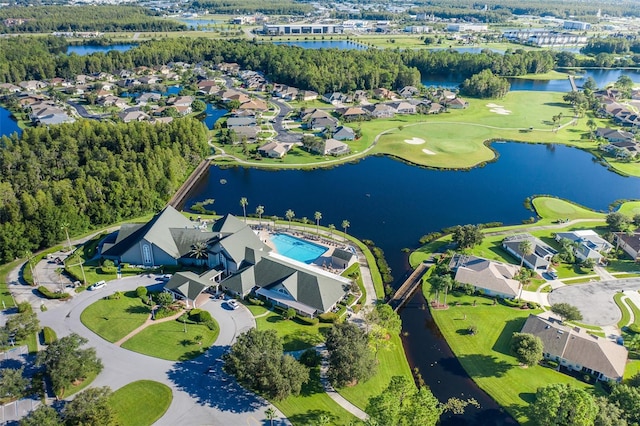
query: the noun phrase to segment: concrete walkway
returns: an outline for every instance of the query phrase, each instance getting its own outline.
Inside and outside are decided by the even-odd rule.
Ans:
[[[603,281],[608,280],[615,280],[616,278],[604,268],[598,265],[595,265],[593,269],[593,270]]]
[[[182,315],[184,311],[182,310],[177,313],[169,317],[167,317],[157,320],[153,320],[151,314],[150,314],[148,319],[142,325],[135,329],[131,332],[118,341],[113,344],[119,347],[125,342],[146,328],[154,324],[157,324],[165,322],[172,321],[178,318]]]

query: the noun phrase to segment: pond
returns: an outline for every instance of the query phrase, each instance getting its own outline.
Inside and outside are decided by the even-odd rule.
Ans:
[[[216,121],[226,114],[228,111],[225,109],[220,109],[216,108],[216,106],[211,104],[207,104],[203,121],[207,127],[211,130],[213,130]]]
[[[579,87],[588,77],[592,77],[595,81],[597,86],[601,88],[616,81],[620,75],[627,75],[636,83],[640,83],[640,70],[604,69],[590,69],[581,73],[576,76],[576,83]],[[567,92],[571,90],[570,84],[568,79],[553,80],[535,80],[515,78],[508,78],[511,85],[511,91],[542,91]],[[464,79],[461,75],[452,74],[448,75],[423,75],[421,83],[426,86],[449,88],[449,89],[456,88],[461,84]]]
[[[369,48],[362,44],[347,40],[304,40],[302,41],[274,41],[273,44],[295,46],[307,49],[330,49],[353,50],[366,50]]]
[[[129,43],[122,43],[124,44],[103,45],[78,45],[68,46],[66,54],[74,53],[81,56],[88,55],[98,52],[106,53],[113,50],[121,52],[127,51],[137,46],[137,44]]]
[[[22,130],[18,125],[16,121],[12,116],[10,111],[0,106],[0,137],[4,136],[8,136],[17,131],[18,135],[22,135]]]
[[[498,221],[508,224],[516,224],[535,215],[523,206],[524,199],[534,194],[548,194],[566,198],[595,209],[604,210],[616,199],[640,197],[640,178],[624,177],[614,173],[594,160],[592,155],[578,149],[559,145],[542,145],[496,142],[493,146],[499,154],[498,161],[467,171],[441,171],[419,168],[385,157],[371,157],[354,164],[312,171],[287,170],[271,171],[235,167],[223,169],[214,166],[186,198],[185,209],[196,202],[211,198],[216,200],[212,208],[219,213],[243,214],[238,200],[243,196],[249,200],[248,211],[252,212],[258,204],[265,207],[264,217],[283,216],[288,209],[294,210],[296,218],[313,218],[315,210],[322,213],[321,225],[333,224],[340,230],[343,219],[350,220],[349,233],[361,238],[371,239],[382,248],[398,283],[408,272],[407,257],[402,248],[416,248],[420,236],[453,225],[470,223],[474,224]],[[418,295],[402,313],[404,328],[410,335],[404,339],[406,355],[413,366],[419,367],[424,379],[440,400],[463,394],[478,399],[484,407],[480,410],[470,409],[463,419],[457,417],[445,420],[445,424],[500,425],[512,422],[466,375],[443,341]]]
[[[177,19],[178,21],[183,23],[187,25],[188,29],[192,30],[209,31],[213,31],[213,26],[224,23],[225,22],[221,20],[207,19]]]

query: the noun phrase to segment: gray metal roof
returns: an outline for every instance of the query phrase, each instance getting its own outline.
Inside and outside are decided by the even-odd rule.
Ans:
[[[207,288],[213,284],[211,282],[194,273],[189,271],[179,272],[173,275],[171,279],[166,283],[164,289],[171,290],[182,295],[190,300],[194,300]]]

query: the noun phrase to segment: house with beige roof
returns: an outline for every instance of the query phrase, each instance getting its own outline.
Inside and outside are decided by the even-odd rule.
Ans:
[[[517,298],[519,294],[519,283],[514,277],[518,272],[519,268],[515,265],[508,264],[490,260],[479,257],[459,254],[453,256],[449,266],[451,270],[455,272],[455,280],[460,283],[467,284],[474,286],[475,290],[491,296],[509,299]]]
[[[538,315],[530,314],[520,332],[531,334],[540,338],[543,344],[544,358],[555,362],[571,371],[576,371],[592,375],[598,380],[620,382],[623,377],[628,357],[628,353],[625,347],[607,339],[595,336],[578,327],[570,327],[562,324],[560,320],[547,313]]]

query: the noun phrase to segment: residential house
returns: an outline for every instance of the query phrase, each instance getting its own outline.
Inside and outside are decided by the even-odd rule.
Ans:
[[[139,110],[135,109],[131,109],[123,111],[119,115],[121,120],[126,123],[133,121],[144,121],[150,118],[147,114]]]
[[[240,143],[244,139],[248,141],[255,141],[260,133],[260,128],[254,125],[254,126],[248,125],[250,126],[239,126],[233,127],[233,130],[237,135]]]
[[[291,144],[286,144],[273,141],[275,142],[270,142],[258,148],[258,153],[264,157],[273,158],[280,158],[284,157],[291,147]]]
[[[454,98],[456,99],[450,100],[449,100],[445,102],[448,108],[453,109],[466,109],[469,105],[469,103],[463,99],[458,97]]]
[[[628,234],[624,232],[614,232],[614,241],[617,247],[621,248],[623,250],[633,259],[637,262],[640,261],[640,232],[636,230],[633,234]]]
[[[460,283],[472,285],[475,289],[487,295],[508,299],[516,298],[519,296],[520,284],[514,277],[517,275],[519,268],[518,266],[490,260],[479,257],[460,254],[455,254],[452,259],[449,266],[451,270],[455,272],[455,280]]]
[[[250,116],[238,117],[234,116],[228,118],[226,123],[228,128],[233,128],[243,126],[255,126],[257,123],[255,116]]]
[[[581,261],[585,261],[587,259],[593,259],[596,263],[600,263],[604,260],[603,253],[608,253],[613,247],[609,242],[602,238],[593,230],[577,230],[579,231],[563,232],[556,233],[555,239],[559,242],[564,239],[566,239],[576,244],[574,251],[575,256]]]
[[[353,97],[354,101],[359,103],[368,102],[368,99],[369,95],[367,91],[363,90],[356,90],[354,93]]]
[[[546,313],[538,315],[530,314],[520,332],[531,334],[541,339],[544,349],[543,355],[545,359],[557,362],[560,366],[569,370],[591,375],[598,380],[620,382],[623,378],[628,356],[627,348],[607,339],[590,334],[580,327],[571,327],[563,325],[561,321],[550,314]]]
[[[351,107],[347,108],[342,108],[335,111],[340,114],[345,121],[355,121],[367,117],[368,113],[363,108],[357,107]]]
[[[395,116],[395,109],[387,104],[382,103],[373,104],[367,105],[363,107],[369,114],[372,118],[389,118]]]
[[[192,96],[179,96],[174,98],[170,98],[167,103],[170,105],[177,106],[190,107],[194,101],[196,99]]]
[[[100,253],[103,258],[112,260],[118,263],[127,263],[137,265],[152,266],[186,264],[193,264],[198,262],[193,257],[192,248],[194,244],[207,242],[215,235],[210,232],[203,232],[197,223],[191,221],[171,206],[168,206],[146,223],[123,224],[118,232],[107,237],[102,244]]]
[[[523,264],[536,272],[543,272],[549,269],[551,265],[551,258],[558,252],[537,238],[528,233],[524,233],[507,237],[502,241],[502,246],[507,252],[515,257],[519,261],[523,261]],[[524,240],[530,242],[531,253],[527,254],[523,254],[521,244]]]
[[[344,94],[340,92],[332,92],[326,94],[322,96],[322,100],[333,105],[340,105],[346,103],[352,103],[353,99],[350,95]]]
[[[315,131],[322,131],[328,129],[333,132],[338,126],[338,120],[332,117],[318,117],[320,118],[315,118],[309,121],[306,125],[307,129]]]
[[[268,110],[268,106],[266,102],[260,99],[250,99],[240,105],[239,110],[260,111],[266,111]]]
[[[21,91],[21,87],[14,85],[10,83],[1,83],[0,86],[0,93],[4,92],[9,93],[17,93]]]
[[[143,84],[149,85],[156,84],[160,83],[162,80],[159,76],[151,75],[149,76],[143,76],[139,78],[139,81]]]
[[[298,99],[299,99],[303,101],[310,101],[315,100],[317,99],[319,95],[317,92],[309,90],[301,90],[298,94]]]
[[[236,63],[220,63],[217,67],[217,69],[228,74],[233,75],[237,75],[240,71],[240,66]]]
[[[162,97],[159,93],[147,92],[142,94],[136,99],[137,104],[140,105],[146,105],[151,102],[159,102]]]
[[[123,99],[113,95],[108,95],[106,96],[100,97],[97,101],[98,104],[104,107],[109,107],[114,106],[121,109],[127,108],[129,105],[127,101]]]
[[[622,142],[635,141],[635,136],[633,133],[626,131],[608,128],[597,128],[596,133],[596,137],[603,138],[609,142]]]
[[[453,100],[457,97],[456,93],[445,89],[442,89],[437,92],[437,96],[444,102]]]
[[[313,108],[306,108],[301,110],[300,117],[301,121],[307,122],[316,118],[327,118],[332,116],[326,111],[319,109]]]
[[[408,102],[404,101],[399,101],[401,102],[393,102],[388,104],[388,106],[394,109],[397,114],[415,114],[416,112],[416,106]]]
[[[600,149],[613,155],[617,157],[624,158],[635,158],[640,151],[640,144],[633,141],[623,141],[619,142],[614,142],[606,144],[600,146]]]
[[[350,140],[354,140],[355,138],[355,132],[352,128],[344,126],[341,126],[337,128],[333,134],[333,139],[335,139],[339,141]]]
[[[36,80],[31,80],[27,81],[22,81],[17,84],[22,88],[27,91],[34,92],[43,89],[47,87],[47,83],[42,81]]]
[[[388,89],[384,88],[378,88],[373,90],[374,95],[377,99],[386,100],[392,100],[396,98],[397,97],[395,93]]]
[[[349,146],[345,143],[331,138],[325,140],[318,144],[311,147],[311,150],[321,155],[333,155],[335,156],[347,154],[350,150]]]
[[[404,86],[398,93],[401,97],[406,98],[411,98],[420,94],[420,90],[417,87],[413,86]]]

